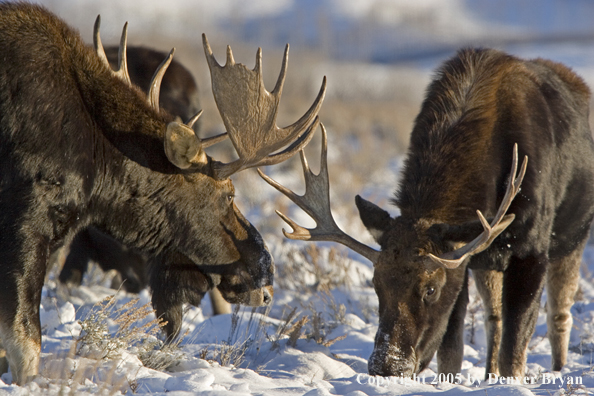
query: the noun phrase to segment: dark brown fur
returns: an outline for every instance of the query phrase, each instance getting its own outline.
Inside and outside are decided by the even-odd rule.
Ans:
[[[380,320],[374,351],[369,360],[369,372],[376,375],[411,375],[425,369],[437,350],[439,372],[458,373],[462,362],[464,317],[468,300],[467,269],[480,270],[479,289],[486,305],[489,351],[487,371],[507,376],[524,376],[527,344],[534,330],[542,290],[546,280],[549,293],[549,337],[553,346],[552,369],[559,370],[565,362],[571,319],[570,309],[576,289],[580,258],[594,213],[594,148],[588,123],[589,90],[582,80],[562,64],[541,60],[525,61],[494,50],[462,50],[439,69],[415,122],[402,179],[394,201],[402,215],[392,220],[385,211],[358,197],[357,202],[363,221],[381,245],[382,251],[375,265],[374,285],[378,295]],[[505,192],[514,143],[518,144],[520,157],[529,156],[528,168],[521,189],[507,212],[515,214],[515,219],[487,250],[472,257],[456,269],[444,269],[426,257],[428,253],[439,255],[473,239],[483,231],[475,215],[478,208],[488,218],[493,218]],[[547,271],[560,275],[546,279]]]
[[[210,287],[217,285],[228,301],[258,305],[270,297],[274,269],[272,260],[258,232],[240,213],[233,201],[234,189],[231,181],[214,179],[214,161],[209,157],[182,170],[169,161],[164,149],[165,131],[173,116],[165,112],[158,113],[146,103],[146,94],[116,78],[79,36],[64,23],[41,7],[24,3],[0,3],[0,176],[0,335],[11,369],[14,383],[22,384],[37,374],[41,341],[39,309],[42,288],[50,252],[71,240],[75,233],[91,224],[122,243],[167,263],[190,263],[200,266]]]
[[[149,281],[147,260],[140,252],[124,247],[112,238],[99,232],[96,228],[91,227],[78,233],[67,249],[67,254],[55,254],[56,259],[64,256],[59,280],[70,287],[79,286],[91,260],[98,264],[103,271],[116,270],[118,275],[114,278],[113,287],[118,288],[123,287],[126,291],[136,293],[148,286]],[[199,111],[198,88],[191,73],[179,62],[173,59],[163,79],[160,94],[160,107],[171,114],[178,116],[187,121]],[[148,92],[153,73],[168,54],[144,47],[128,47],[127,52],[128,71],[132,82],[144,92]],[[194,305],[199,305],[203,294],[209,287],[204,287],[206,279],[200,279],[196,285],[194,293],[179,295],[180,288],[175,286],[169,291],[164,290],[162,280],[155,277],[157,282],[160,293],[166,293],[171,304],[158,304],[162,309],[162,314],[168,316],[167,339],[173,339],[181,327],[182,309],[184,303],[191,303],[183,298],[188,297]],[[213,314],[231,313],[230,306],[216,289],[209,291]],[[119,47],[107,47],[105,52],[113,68],[117,68]],[[164,265],[153,259],[153,268],[160,273],[165,269],[174,271],[175,265]],[[195,131],[199,131],[200,119],[192,126]],[[164,274],[165,278],[170,279],[172,274]]]

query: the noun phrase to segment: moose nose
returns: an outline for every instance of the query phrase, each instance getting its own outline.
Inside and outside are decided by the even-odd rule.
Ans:
[[[272,300],[272,295],[268,289],[269,288],[265,288],[263,291],[263,303],[264,305],[268,305],[271,304]]]

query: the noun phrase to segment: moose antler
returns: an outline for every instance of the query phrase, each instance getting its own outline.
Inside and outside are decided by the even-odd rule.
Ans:
[[[171,63],[173,56],[175,52],[175,48],[173,48],[159,66],[155,72],[151,80],[148,95],[148,102],[151,107],[157,112],[159,112],[159,103],[160,89],[163,78],[167,69]],[[201,113],[201,112],[195,116],[197,120]]]
[[[114,75],[130,85],[132,85],[129,75],[127,65],[127,37],[128,23],[126,22],[123,28],[118,53],[118,70],[112,70],[105,52],[100,36],[100,27],[101,19],[98,14],[95,22],[94,29],[94,45],[96,53],[104,64],[111,70]],[[148,102],[155,111],[159,113],[159,102],[160,88],[163,77],[173,58],[175,48],[173,48],[163,62],[159,65],[152,78],[148,95]],[[190,119],[192,125],[199,117],[201,112]]]
[[[287,159],[307,145],[313,135],[318,114],[325,94],[326,80],[325,76],[320,90],[310,109],[295,123],[285,128],[276,127],[277,111],[286,74],[289,45],[286,46],[281,69],[276,85],[272,92],[268,92],[264,85],[262,75],[262,50],[258,48],[255,68],[251,70],[241,63],[236,64],[230,47],[227,47],[227,58],[225,66],[220,66],[214,56],[205,34],[203,34],[203,44],[211,75],[213,95],[227,131],[239,157],[236,161],[226,164],[216,164],[215,175],[217,179],[225,179],[235,172],[252,167],[277,164]],[[288,145],[286,149],[275,154],[271,154]]]
[[[460,265],[469,257],[479,253],[487,249],[496,237],[508,227],[515,217],[513,214],[505,215],[511,203],[518,192],[527,168],[528,157],[525,156],[519,173],[517,176],[518,154],[518,148],[516,143],[513,149],[512,169],[510,173],[506,192],[495,216],[490,225],[483,215],[480,210],[476,211],[484,230],[481,234],[472,241],[462,247],[451,252],[446,253],[438,257],[432,254],[427,255],[435,262],[449,269],[457,268]]]
[[[320,171],[318,175],[314,175],[309,166],[303,150],[299,151],[304,173],[306,190],[303,196],[298,195],[267,176],[258,169],[259,174],[265,181],[290,199],[313,218],[317,224],[314,229],[308,229],[300,226],[279,211],[275,212],[294,229],[293,233],[289,233],[283,229],[284,235],[289,239],[312,241],[331,241],[341,243],[375,263],[380,255],[378,251],[356,240],[345,233],[338,227],[331,213],[329,193],[329,185],[327,161],[327,135],[324,126],[320,123],[322,131],[322,146],[320,166]],[[319,122],[316,120],[313,125],[316,129]]]
[[[126,46],[127,48],[127,35],[128,23],[126,22],[123,28],[118,53],[118,70],[115,71],[111,69],[100,38],[100,22],[101,24],[100,16],[98,15],[95,22],[93,39],[95,51],[104,64],[111,70],[113,74],[125,82],[129,85],[132,85],[128,72],[127,63]]]

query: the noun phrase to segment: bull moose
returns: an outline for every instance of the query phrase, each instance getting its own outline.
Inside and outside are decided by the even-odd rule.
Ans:
[[[125,245],[159,258],[162,264],[159,287],[153,287],[153,302],[158,301],[157,312],[167,309],[166,286],[174,287],[188,267],[200,268],[205,288],[217,286],[227,301],[255,306],[271,302],[274,264],[261,236],[234,205],[234,187],[229,177],[236,172],[259,165],[273,165],[288,158],[306,145],[318,124],[317,117],[325,92],[325,80],[312,106],[297,122],[285,128],[276,127],[276,117],[288,61],[287,46],[276,87],[270,93],[263,87],[261,49],[257,54],[254,71],[236,63],[228,46],[225,67],[218,64],[204,34],[203,46],[211,74],[213,95],[229,136],[240,158],[229,163],[218,162],[205,153],[204,149],[228,135],[200,140],[191,128],[200,115],[193,116],[185,125],[159,107],[160,82],[173,55],[173,50],[154,75],[148,95],[131,85],[126,66],[126,25],[122,34],[118,71],[110,69],[99,35],[99,17],[95,25],[94,49],[86,46],[78,34],[64,22],[41,6],[24,3],[0,3],[0,10],[0,95],[0,272],[0,336],[16,384],[23,384],[37,374],[41,341],[39,310],[42,288],[50,252],[70,241],[76,232],[92,224]]]
[[[485,309],[485,322],[488,346],[486,372],[515,377],[525,376],[528,343],[534,331],[542,290],[546,282],[548,335],[552,348],[552,370],[560,370],[566,362],[572,319],[570,310],[578,284],[581,257],[594,213],[594,146],[588,122],[590,92],[583,80],[562,64],[543,59],[525,60],[492,49],[464,49],[442,65],[429,87],[413,128],[403,173],[393,202],[400,208],[400,216],[393,218],[386,211],[357,195],[356,202],[363,223],[382,248],[378,251],[355,240],[340,230],[332,218],[329,202],[325,130],[320,174],[312,174],[301,151],[306,183],[306,194],[300,197],[261,173],[266,181],[286,195],[316,220],[316,229],[305,229],[279,213],[294,231],[285,235],[292,239],[339,242],[368,258],[374,265],[373,284],[379,300],[379,325],[367,370],[373,375],[410,376],[425,369],[436,352],[439,373],[458,373],[462,364],[464,318],[468,301],[468,269],[472,269]],[[529,158],[518,171],[519,154]]]

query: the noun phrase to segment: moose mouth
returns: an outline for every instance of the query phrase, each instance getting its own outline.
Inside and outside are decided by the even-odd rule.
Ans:
[[[230,276],[220,276],[217,286],[223,297],[226,301],[232,304],[240,304],[254,307],[267,306],[272,303],[274,293],[271,276],[260,279],[257,283],[247,276],[245,272],[240,272]]]

